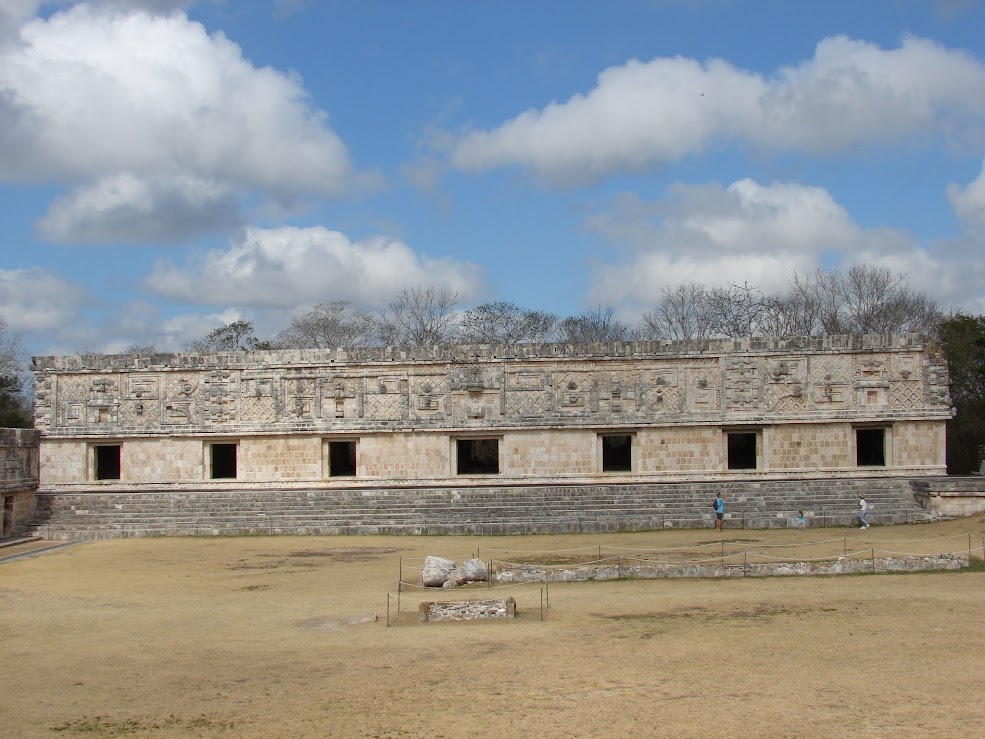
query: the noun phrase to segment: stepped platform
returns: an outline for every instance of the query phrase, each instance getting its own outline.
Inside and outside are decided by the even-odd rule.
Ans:
[[[266,489],[215,491],[184,490],[143,492],[121,490],[63,493],[39,493],[37,511],[31,523],[31,532],[50,540],[78,540],[148,536],[409,534],[414,535],[500,535],[546,533],[585,533],[713,527],[712,501],[720,490],[726,497],[725,528],[744,529],[793,527],[798,511],[803,510],[809,527],[852,525],[857,521],[857,496],[862,493],[870,504],[870,524],[902,524],[931,520],[933,515],[917,501],[915,486],[934,486],[925,478],[881,478],[866,478],[695,482],[599,485],[475,486],[456,488],[398,488]]]

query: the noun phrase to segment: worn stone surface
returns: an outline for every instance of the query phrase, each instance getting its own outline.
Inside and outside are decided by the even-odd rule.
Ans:
[[[33,429],[11,429],[0,429],[0,538],[14,537],[24,533],[26,526],[36,507],[36,494],[39,484],[39,452],[40,432]]]
[[[449,579],[456,566],[454,561],[446,558],[431,556],[427,556],[422,567],[421,577],[421,581],[424,586],[431,587],[442,587]]]
[[[794,562],[744,564],[615,564],[587,565],[569,568],[550,568],[531,565],[506,566],[497,571],[495,580],[502,583],[599,581],[624,578],[631,579],[750,577],[759,576],[806,576],[880,572],[911,572],[933,570],[957,570],[969,565],[969,555],[955,554],[944,554],[938,556],[877,558],[871,559],[841,557],[828,561]]]
[[[516,614],[516,604],[513,597],[502,599],[439,601],[422,602],[419,607],[419,618],[420,622],[431,621],[464,621],[495,618],[514,618]]]
[[[950,413],[944,361],[914,335],[872,336],[616,343],[603,345],[462,346],[377,349],[55,357],[34,358],[37,427],[42,430],[42,490],[52,492],[114,488],[141,489],[165,484],[186,489],[386,485],[393,482],[467,486],[492,479],[509,484],[661,481],[748,478],[749,474],[873,474],[857,469],[855,426],[877,424],[884,429],[886,458],[878,474],[908,476],[944,473],[944,425]],[[745,428],[756,437],[755,470],[729,469],[727,432]],[[486,467],[462,470],[458,457],[462,441],[494,439],[493,458]],[[120,478],[102,479],[96,474],[95,447],[119,445]],[[210,454],[215,443],[236,445],[233,475],[215,479]],[[606,468],[605,436],[625,436],[626,458]],[[352,469],[332,466],[331,441],[352,444]]]

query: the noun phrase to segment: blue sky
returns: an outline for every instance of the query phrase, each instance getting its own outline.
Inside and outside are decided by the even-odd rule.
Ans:
[[[776,1],[702,0],[525,1],[106,0],[87,3],[0,0],[0,312],[28,354],[116,351],[137,343],[175,351],[223,323],[247,318],[266,339],[318,302],[342,299],[373,312],[408,287],[436,286],[461,292],[463,308],[498,299],[565,316],[605,303],[631,324],[670,286],[692,280],[711,286],[745,282],[770,292],[782,290],[792,275],[864,262],[892,268],[947,307],[985,313],[985,3],[959,0]]]

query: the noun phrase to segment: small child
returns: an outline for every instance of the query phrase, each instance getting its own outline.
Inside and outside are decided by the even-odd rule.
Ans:
[[[802,509],[798,514],[796,519],[797,525],[798,530],[804,530],[806,527],[805,517]]]

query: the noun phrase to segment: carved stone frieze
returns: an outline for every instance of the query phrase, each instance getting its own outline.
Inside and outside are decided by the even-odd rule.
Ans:
[[[108,361],[102,357],[46,358],[36,366],[36,421],[40,429],[78,430],[82,434],[177,426],[204,433],[262,426],[271,430],[294,428],[301,422],[316,431],[378,429],[410,423],[422,427],[516,423],[522,426],[686,422],[691,415],[707,424],[709,416],[747,420],[750,414],[774,414],[779,418],[815,418],[834,413],[841,420],[855,413],[866,420],[883,411],[938,415],[948,413],[948,372],[940,357],[908,337],[867,337],[864,343],[835,337],[797,342],[748,342],[700,342],[680,345],[685,350],[676,356],[659,343],[648,356],[638,343],[614,347],[612,356],[595,356],[576,346],[547,346],[489,353],[478,348],[454,360],[455,350],[422,349],[397,354],[364,350],[334,355],[330,363],[318,364],[317,353],[253,353],[238,367],[235,355],[221,354],[211,364],[198,356],[156,355],[143,361]],[[824,351],[811,351],[812,341]]]

